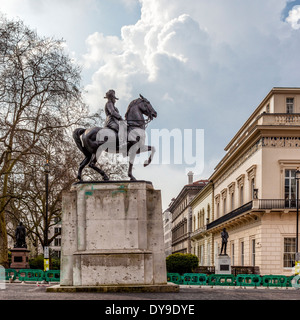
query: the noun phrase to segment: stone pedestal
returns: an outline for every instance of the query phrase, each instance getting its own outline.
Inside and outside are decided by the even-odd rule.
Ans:
[[[215,267],[215,273],[218,274],[231,274],[231,261],[230,257],[226,254],[227,255],[219,254],[216,260]]]
[[[160,190],[154,190],[151,183],[144,181],[112,181],[106,182],[79,183],[72,186],[71,191],[63,194],[62,236],[61,263],[61,277],[59,286],[48,288],[48,291],[89,291],[93,288],[97,291],[107,292],[112,291],[178,291],[178,286],[167,285],[162,218],[161,195]]]
[[[26,269],[30,268],[29,263],[29,254],[30,250],[28,250],[25,248],[12,248],[14,249],[10,249],[11,253],[11,263],[10,268],[15,269]]]

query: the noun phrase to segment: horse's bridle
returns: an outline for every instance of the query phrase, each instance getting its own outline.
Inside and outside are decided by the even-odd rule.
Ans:
[[[129,121],[138,122],[144,122],[145,126],[146,129],[148,125],[153,119],[150,115],[151,115],[151,112],[148,106],[148,103],[150,102],[147,102],[143,99],[142,99],[145,104],[146,102],[146,106],[148,113],[147,119],[141,120],[132,120],[132,119]]]

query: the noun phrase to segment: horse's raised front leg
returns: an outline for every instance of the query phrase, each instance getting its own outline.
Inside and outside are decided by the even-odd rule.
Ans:
[[[144,146],[140,152],[144,152],[151,151],[151,153],[148,159],[148,161],[147,159],[144,163],[144,167],[148,166],[151,162],[155,153],[156,150],[154,146]]]

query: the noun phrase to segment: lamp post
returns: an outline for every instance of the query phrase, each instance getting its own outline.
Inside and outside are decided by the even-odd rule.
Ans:
[[[298,167],[295,174],[296,184],[296,241],[295,265],[295,273],[298,274],[300,273],[300,256],[298,251],[299,246],[298,237],[299,217],[299,186],[300,172]]]
[[[48,178],[50,171],[49,161],[47,160],[46,159],[46,164],[44,165],[45,181],[45,195],[46,193],[45,202],[45,217],[44,236],[44,271],[50,270],[49,269],[49,256],[48,237],[48,195],[49,197],[48,190]]]

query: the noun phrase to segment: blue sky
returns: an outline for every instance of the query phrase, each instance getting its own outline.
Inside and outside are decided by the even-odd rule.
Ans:
[[[300,23],[300,1],[272,0],[253,0],[249,1],[233,0],[171,0],[0,0],[0,11],[6,14],[8,18],[20,18],[42,35],[65,39],[69,54],[82,66],[83,84],[87,90],[86,99],[92,111],[104,107],[104,93],[109,89],[114,88],[119,98],[117,105],[123,116],[129,103],[141,93],[150,101],[158,113],[158,118],[149,125],[148,129],[204,129],[204,171],[194,179],[208,178],[212,173],[215,166],[224,154],[224,148],[237,131],[269,91],[274,87],[300,87]],[[144,168],[136,167],[135,174],[138,179],[152,180],[155,188],[162,190],[164,209],[187,181],[186,165],[154,165]]]
[[[284,21],[289,15],[290,11],[292,11],[295,6],[300,5],[300,0],[289,0],[291,1],[287,1],[285,8],[282,11],[282,20]]]

